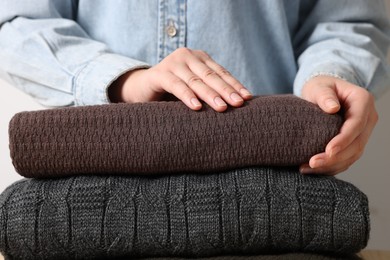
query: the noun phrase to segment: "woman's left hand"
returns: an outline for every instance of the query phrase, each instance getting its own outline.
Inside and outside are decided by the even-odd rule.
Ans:
[[[338,134],[328,143],[325,152],[312,156],[308,164],[301,165],[300,170],[301,174],[320,174],[335,175],[346,170],[356,161],[360,158],[371,134],[378,120],[378,115],[376,110],[373,96],[365,89],[350,83],[344,80],[329,76],[317,76],[309,80],[302,89],[302,98],[315,104],[319,105],[322,110],[330,114],[337,113],[342,107],[345,121]]]

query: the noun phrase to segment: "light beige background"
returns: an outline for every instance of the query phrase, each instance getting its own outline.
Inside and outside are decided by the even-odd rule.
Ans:
[[[377,101],[377,108],[379,113],[380,119],[363,156],[359,161],[346,172],[340,175],[339,178],[349,181],[366,193],[369,199],[371,215],[371,236],[368,247],[370,249],[375,249],[390,250],[390,91]],[[21,92],[4,81],[0,79],[0,187],[0,193],[9,185],[20,178],[14,171],[9,155],[8,142],[8,122],[15,113],[26,110],[32,110],[43,109],[30,97]],[[389,6],[390,6],[390,0],[386,0]]]

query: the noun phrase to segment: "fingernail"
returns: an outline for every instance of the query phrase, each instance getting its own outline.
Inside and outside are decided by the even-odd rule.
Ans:
[[[230,96],[231,99],[236,102],[241,102],[244,100],[236,93],[232,93]]]
[[[243,88],[241,90],[240,88],[240,93],[244,96],[252,96],[252,93],[251,93],[247,90]]]
[[[216,105],[221,106],[227,106],[227,105],[220,97],[216,97],[215,99],[214,97],[214,101]]]
[[[325,104],[327,104],[325,105],[329,108],[335,108],[339,106],[339,105],[336,101],[332,99],[328,99]]]
[[[201,104],[197,98],[191,98],[191,102],[194,106],[198,107],[202,105]]]
[[[315,160],[314,161],[312,167],[314,168],[318,168],[323,166],[325,164],[325,160],[321,159],[317,159]]]
[[[299,167],[301,168],[299,170],[301,174],[309,174],[313,172],[312,168],[311,168],[307,166],[303,167]]]

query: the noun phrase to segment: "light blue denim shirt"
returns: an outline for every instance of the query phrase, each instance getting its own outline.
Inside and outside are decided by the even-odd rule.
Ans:
[[[99,104],[108,103],[107,87],[123,73],[132,69],[153,66],[179,47],[204,50],[217,62],[225,67],[255,95],[264,94],[293,93],[299,95],[304,82],[314,76],[324,74],[342,78],[367,89],[377,96],[390,86],[389,67],[386,60],[390,31],[384,3],[378,0],[180,0],[0,0],[0,70],[13,84],[32,96],[45,106],[66,106]]]

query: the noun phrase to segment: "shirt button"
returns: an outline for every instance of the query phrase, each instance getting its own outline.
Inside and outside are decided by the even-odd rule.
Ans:
[[[175,37],[177,33],[177,29],[175,27],[173,21],[170,21],[168,26],[166,28],[166,32],[169,37]]]

